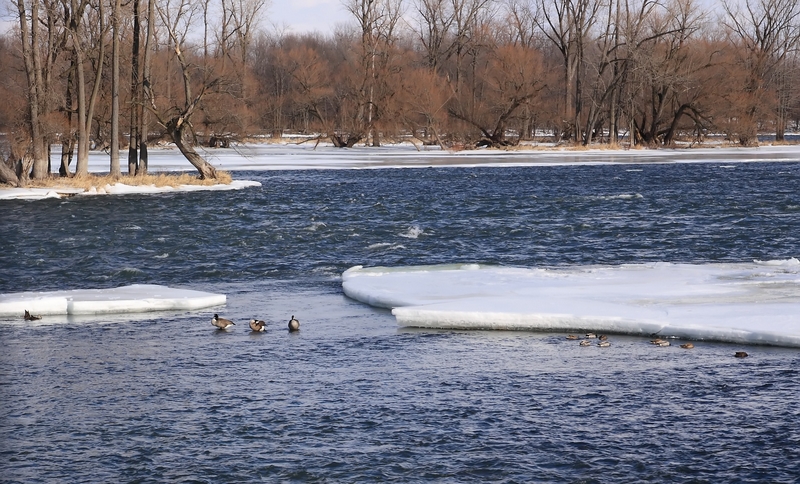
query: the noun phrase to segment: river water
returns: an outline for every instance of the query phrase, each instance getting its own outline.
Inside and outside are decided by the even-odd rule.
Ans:
[[[3,202],[0,218],[0,293],[152,283],[228,294],[228,306],[203,311],[60,319],[38,324],[0,320],[0,482],[231,482],[274,481],[351,482],[374,481],[519,482],[797,482],[800,476],[800,353],[795,349],[702,342],[692,351],[653,347],[643,338],[616,336],[611,348],[581,348],[557,333],[411,330],[398,328],[391,313],[348,300],[342,293],[340,274],[351,266],[473,263],[528,267],[560,267],[665,261],[696,264],[786,259],[800,255],[800,162],[770,163],[628,164],[623,165],[237,172],[235,177],[260,181],[263,187],[236,191]],[[238,322],[232,331],[217,332],[209,322],[214,311]],[[245,322],[253,316],[268,321],[267,333],[251,334]],[[290,334],[284,329],[292,314],[301,320],[301,332]],[[733,358],[735,351],[748,351],[749,358]]]

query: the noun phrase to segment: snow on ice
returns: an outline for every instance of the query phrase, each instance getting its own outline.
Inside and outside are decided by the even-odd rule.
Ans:
[[[428,328],[569,331],[591,331],[742,343],[800,347],[800,261],[793,258],[788,260],[730,264],[677,264],[667,263],[561,268],[518,268],[463,265],[375,268],[354,267],[343,273],[343,290],[347,296],[373,306],[391,309],[399,325]]]

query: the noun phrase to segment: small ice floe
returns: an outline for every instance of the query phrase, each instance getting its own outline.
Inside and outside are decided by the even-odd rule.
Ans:
[[[25,310],[38,315],[83,315],[181,310],[192,310],[222,305],[226,303],[225,295],[187,289],[179,289],[158,285],[137,284],[107,289],[84,289],[42,292],[27,292],[0,294],[0,317],[19,317]]]

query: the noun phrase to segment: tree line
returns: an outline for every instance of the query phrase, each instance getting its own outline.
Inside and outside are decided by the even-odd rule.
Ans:
[[[111,175],[121,176],[120,150],[127,148],[127,174],[146,174],[148,143],[164,138],[174,143],[203,178],[215,178],[215,169],[194,150],[199,143],[220,147],[252,135],[306,133],[344,148],[402,138],[445,147],[506,146],[547,134],[557,141],[576,144],[619,143],[670,146],[680,139],[698,140],[715,133],[744,146],[756,144],[758,132],[774,132],[780,141],[787,131],[800,129],[800,58],[800,0],[725,0],[712,10],[699,0],[342,0],[352,19],[329,35],[260,30],[269,0],[9,0],[19,24],[0,39],[0,128],[8,135],[7,163],[0,163],[0,181],[15,184],[51,175],[50,146],[61,144],[60,176],[87,175],[89,149],[108,149]]]

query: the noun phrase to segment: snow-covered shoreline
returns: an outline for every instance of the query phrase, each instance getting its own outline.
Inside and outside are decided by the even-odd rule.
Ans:
[[[622,164],[687,163],[722,163],[726,164],[769,161],[782,162],[800,161],[800,145],[765,146],[754,148],[725,147],[662,149],[595,149],[579,150],[558,148],[507,150],[480,149],[465,151],[449,151],[434,147],[417,147],[408,143],[375,147],[336,148],[329,144],[283,142],[279,143],[248,143],[229,148],[201,148],[199,153],[218,169],[232,172],[243,171],[351,169],[417,168],[438,167],[509,167]],[[124,194],[143,194],[182,191],[217,190],[234,190],[261,185],[255,181],[236,180],[230,185],[159,187],[152,185],[136,186],[126,185],[123,178],[119,183],[84,190],[73,188],[0,188],[0,200],[15,199],[31,200],[75,195]],[[151,148],[149,152],[149,171],[153,173],[174,172],[191,172],[195,170],[173,146]],[[109,158],[105,152],[91,152],[89,158],[90,173],[108,173]],[[52,153],[52,166],[57,166],[60,154],[57,146]]]

